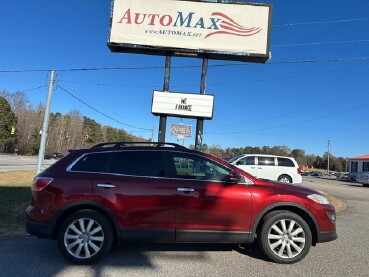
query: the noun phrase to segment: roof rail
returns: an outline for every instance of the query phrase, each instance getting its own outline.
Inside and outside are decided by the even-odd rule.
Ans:
[[[100,143],[93,146],[90,148],[116,148],[134,146],[150,146],[155,147],[172,146],[175,148],[182,149],[187,149],[187,148],[181,145],[175,143],[159,142],[108,142],[104,143]]]

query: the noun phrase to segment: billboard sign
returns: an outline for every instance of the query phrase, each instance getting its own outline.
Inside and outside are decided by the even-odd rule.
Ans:
[[[109,48],[115,52],[142,53],[146,54],[205,57],[216,59],[237,60],[256,62],[265,62],[269,57],[269,45],[271,18],[271,4],[265,4],[248,3],[236,2],[218,3],[203,1],[158,0],[113,0],[110,31],[108,43]]]
[[[153,91],[152,110],[152,114],[157,115],[164,115],[177,117],[190,118],[195,118],[212,119],[213,113],[214,95],[205,94],[199,94],[179,93],[171,92]]]
[[[179,124],[171,124],[171,135],[176,136],[190,137],[192,134],[192,127],[191,125]]]

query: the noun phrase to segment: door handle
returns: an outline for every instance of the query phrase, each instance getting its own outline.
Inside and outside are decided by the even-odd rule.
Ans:
[[[111,188],[115,188],[115,185],[111,184],[97,184],[97,187],[99,187],[107,189]]]
[[[188,193],[188,192],[192,192],[195,190],[192,188],[177,188],[177,191]]]

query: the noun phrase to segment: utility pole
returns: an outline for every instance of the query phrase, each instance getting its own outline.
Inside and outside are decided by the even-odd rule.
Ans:
[[[329,161],[330,157],[330,141],[328,138],[328,146],[327,144],[328,148],[328,154],[327,161],[328,159],[327,168],[327,172],[329,178],[329,170],[330,162],[329,164],[330,159]]]
[[[39,174],[42,170],[42,165],[43,165],[45,149],[47,134],[49,119],[50,108],[51,104],[51,100],[54,82],[55,75],[55,71],[51,70],[49,85],[47,99],[43,124],[42,129],[40,146],[39,150],[37,168],[36,173]]]

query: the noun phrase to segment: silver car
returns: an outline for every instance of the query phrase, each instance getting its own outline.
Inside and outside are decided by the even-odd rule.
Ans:
[[[364,173],[360,173],[356,176],[356,180],[359,184],[360,183],[364,185],[362,186],[369,187],[369,172],[362,172]]]

